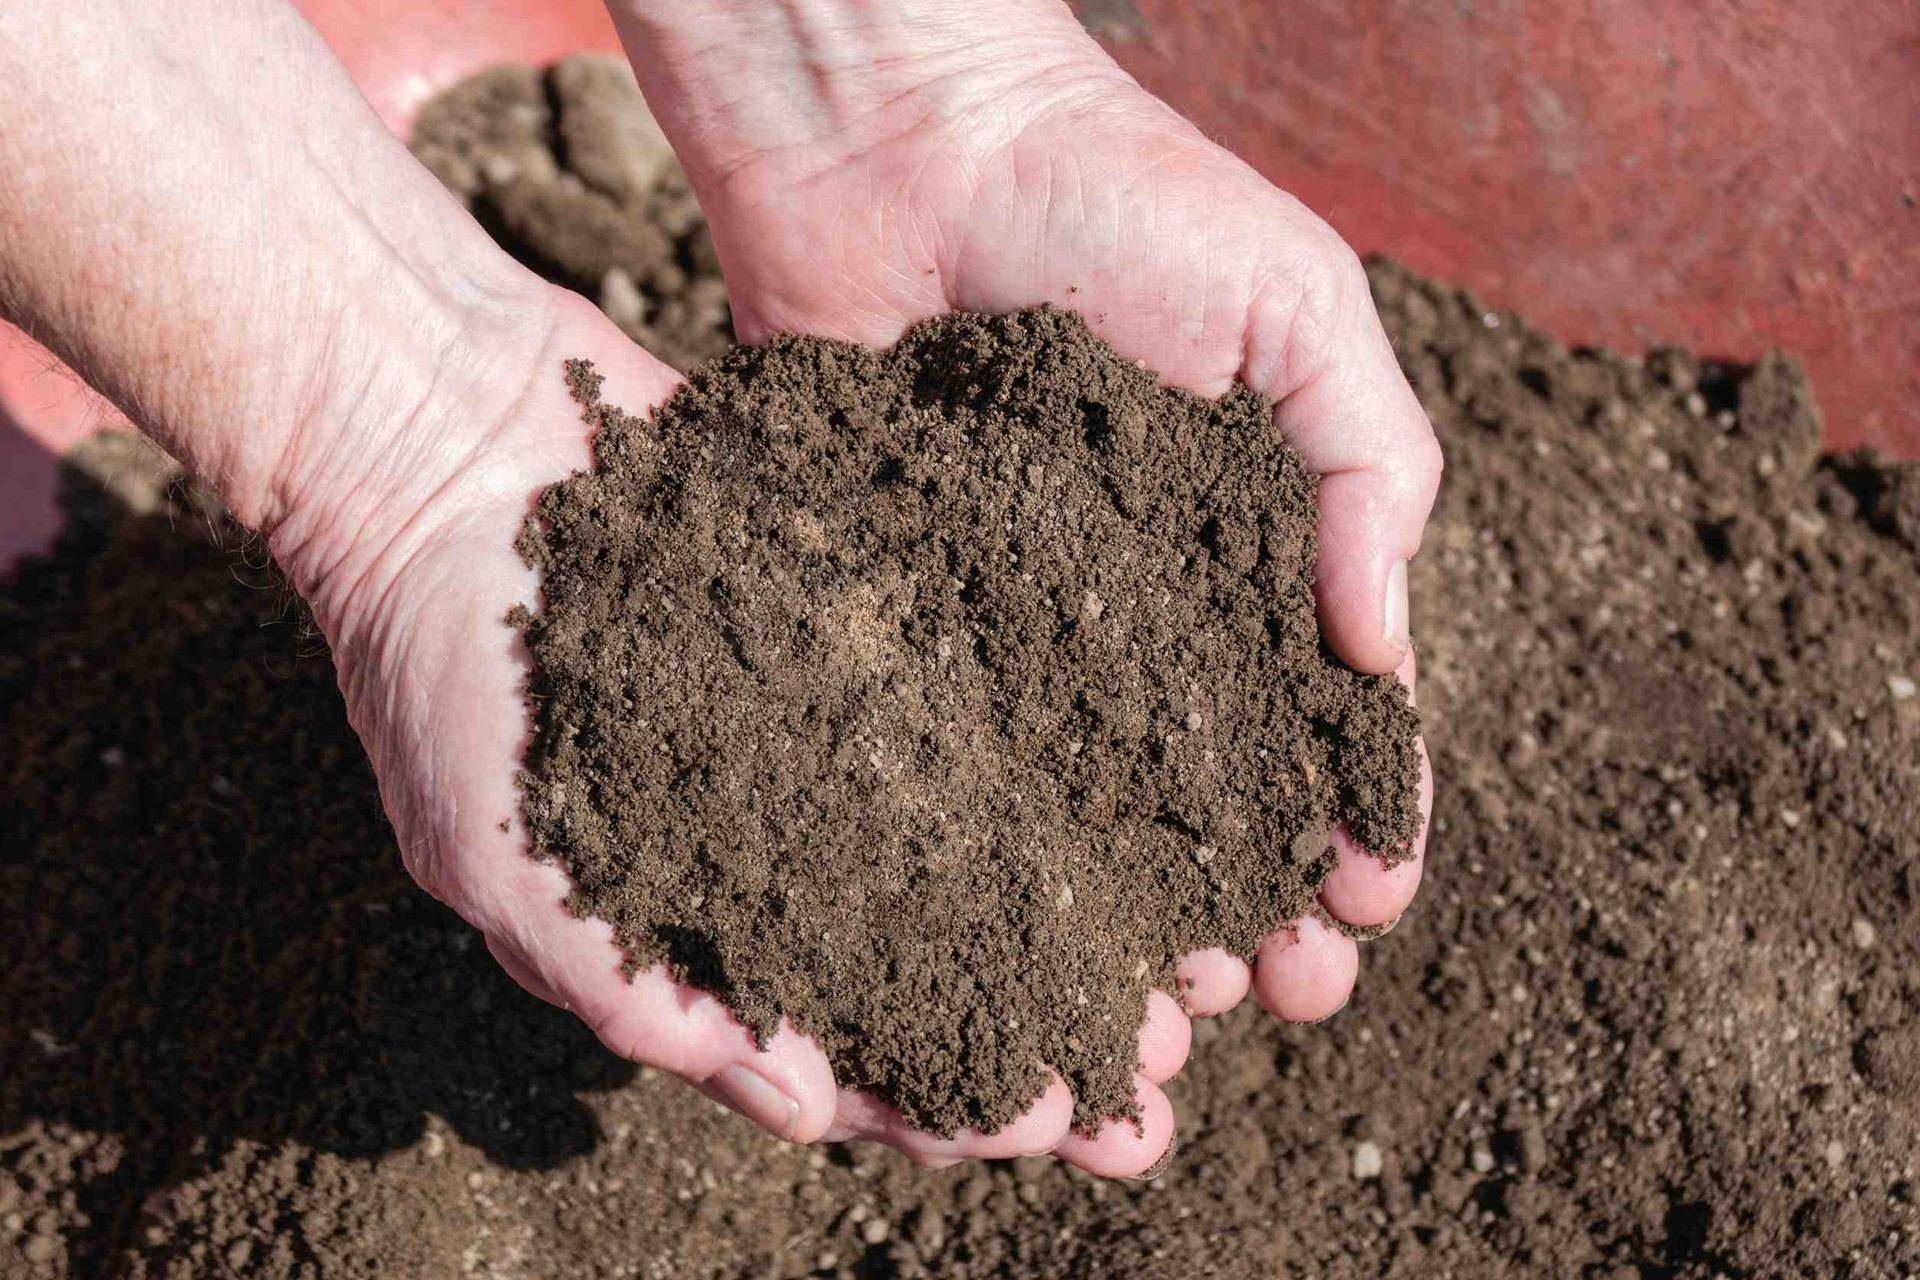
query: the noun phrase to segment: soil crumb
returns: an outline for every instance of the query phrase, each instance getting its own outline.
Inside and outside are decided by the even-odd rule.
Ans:
[[[429,101],[422,109],[410,144],[414,153],[516,257],[545,276],[586,294],[635,341],[682,371],[732,346],[731,320],[711,236],[679,163],[650,115],[626,61],[606,55],[578,55],[543,71],[517,66],[491,67]]]
[[[890,352],[792,336],[704,365],[646,421],[599,402],[590,368],[571,370],[596,434],[596,468],[545,493],[522,546],[542,572],[543,611],[528,622],[535,731],[522,790],[536,851],[570,871],[576,910],[610,920],[633,965],[667,962],[680,977],[721,997],[758,1036],[786,1019],[821,1043],[843,1084],[873,1092],[926,1130],[997,1129],[1029,1107],[1055,1069],[1076,1092],[1080,1125],[1132,1114],[1137,1035],[1151,987],[1175,991],[1174,964],[1189,951],[1217,946],[1250,957],[1266,934],[1311,910],[1339,826],[1370,848],[1401,851],[1417,829],[1418,721],[1397,679],[1354,674],[1321,646],[1312,596],[1316,485],[1274,427],[1271,402],[1241,389],[1213,401],[1163,387],[1062,310],[949,316],[915,327]]]

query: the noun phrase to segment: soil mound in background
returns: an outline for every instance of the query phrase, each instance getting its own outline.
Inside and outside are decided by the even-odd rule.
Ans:
[[[422,107],[411,143],[413,152],[517,258],[545,276],[586,294],[635,341],[682,371],[724,352],[732,343],[729,313],[712,241],[684,173],[645,106],[628,66],[617,58],[584,56],[567,59],[548,71],[507,65],[482,71]]]
[[[1189,1070],[1170,1086],[1182,1145],[1170,1172],[1149,1184],[1101,1183],[1042,1159],[925,1173],[883,1149],[799,1149],[773,1142],[688,1090],[612,1059],[574,1019],[519,992],[462,924],[407,881],[321,653],[242,542],[211,543],[201,510],[129,483],[131,468],[89,446],[87,464],[137,506],[76,479],[77,523],[57,556],[0,583],[0,798],[0,1276],[333,1277],[978,1277],[1691,1280],[1920,1274],[1913,1134],[1920,1125],[1920,695],[1920,472],[1853,459],[1820,461],[1808,388],[1790,363],[1736,370],[1665,351],[1640,361],[1566,348],[1470,298],[1379,265],[1373,283],[1389,331],[1449,451],[1449,472],[1415,577],[1425,707],[1439,785],[1422,896],[1392,934],[1369,947],[1353,1005],[1323,1026],[1286,1028],[1252,1007],[1200,1024]]]
[[[1163,388],[1062,310],[1002,317],[950,316],[918,326],[888,353],[820,339],[783,338],[703,366],[646,421],[597,402],[598,377],[577,364],[574,383],[596,425],[596,468],[545,493],[522,544],[542,573],[543,611],[525,623],[535,666],[525,805],[537,852],[567,867],[576,910],[609,920],[634,964],[660,963],[719,996],[759,1035],[787,1019],[821,1043],[843,1084],[873,1091],[922,1129],[996,1129],[1024,1112],[1057,1070],[1075,1091],[1080,1125],[1133,1113],[1136,1042],[1149,988],[1175,989],[1174,964],[1189,951],[1220,946],[1251,958],[1264,935],[1307,912],[1332,861],[1331,830],[1343,825],[1368,847],[1401,850],[1417,830],[1418,721],[1397,679],[1356,675],[1321,647],[1312,592],[1317,487],[1274,428],[1271,402],[1242,389],[1214,401]]]

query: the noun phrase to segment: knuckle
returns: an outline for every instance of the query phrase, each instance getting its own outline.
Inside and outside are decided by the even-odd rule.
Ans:
[[[1358,304],[1368,295],[1364,268],[1355,252],[1330,228],[1316,219],[1297,239],[1284,267],[1285,285],[1275,300],[1286,310],[1286,382],[1292,387],[1304,386],[1337,362]]]
[[[1411,488],[1416,492],[1430,497],[1437,488],[1445,466],[1444,453],[1436,435],[1422,413],[1419,428],[1409,440],[1403,465]]]

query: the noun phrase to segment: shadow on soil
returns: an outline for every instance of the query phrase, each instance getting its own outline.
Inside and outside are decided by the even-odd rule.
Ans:
[[[433,1114],[502,1165],[545,1168],[590,1149],[601,1135],[581,1096],[626,1084],[635,1068],[609,1055],[574,1018],[526,996],[495,966],[478,937],[406,878],[361,749],[346,723],[330,663],[257,549],[209,537],[209,522],[186,503],[138,516],[89,481],[68,475],[70,522],[60,553],[0,582],[0,705],[8,708],[0,765],[0,1175],[32,1180],[7,1136],[66,1128],[119,1141],[127,1154],[112,1167],[75,1180],[86,1225],[71,1242],[74,1274],[105,1274],[137,1225],[127,1207],[205,1170],[242,1141],[372,1157],[414,1144]]]

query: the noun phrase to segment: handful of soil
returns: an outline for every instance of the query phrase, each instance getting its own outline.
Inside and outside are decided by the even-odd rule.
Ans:
[[[708,363],[646,421],[598,401],[599,378],[581,362],[569,374],[597,432],[597,468],[547,490],[521,546],[545,577],[543,612],[521,615],[535,663],[523,801],[537,855],[561,862],[576,886],[573,908],[610,921],[633,966],[660,963],[723,1000],[757,1036],[787,1020],[821,1042],[843,1084],[872,1091],[928,1131],[995,1130],[1030,1106],[1056,1070],[1076,1092],[1078,1125],[1132,1115],[1136,1040],[1150,988],[1172,989],[1180,956],[1215,945],[1249,957],[1265,934],[1310,910],[1338,824],[1390,858],[1417,832],[1417,718],[1397,680],[1355,674],[1323,648],[1313,609],[1316,485],[1274,428],[1270,401],[1241,388],[1213,401],[1161,386],[1066,312],[1045,308],[1005,317],[950,316],[919,326],[887,353],[814,338],[785,338]]]

